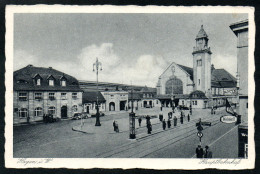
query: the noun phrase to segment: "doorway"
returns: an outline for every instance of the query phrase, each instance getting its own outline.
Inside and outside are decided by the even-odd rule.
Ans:
[[[120,111],[125,110],[126,101],[120,101]]]
[[[62,106],[61,109],[61,118],[67,118],[67,106]]]
[[[110,102],[109,105],[109,111],[115,111],[115,103],[114,102]]]

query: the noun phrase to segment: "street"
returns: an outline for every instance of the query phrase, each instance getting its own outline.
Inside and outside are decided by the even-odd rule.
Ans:
[[[63,120],[59,122],[44,124],[46,123],[20,126],[14,126],[13,150],[15,158],[193,158],[195,154],[195,149],[200,142],[197,136],[197,129],[195,125],[199,118],[203,121],[211,122],[211,126],[203,126],[202,148],[208,145],[213,153],[213,158],[237,158],[238,154],[238,143],[237,127],[235,123],[229,124],[220,122],[220,116],[227,115],[224,108],[219,108],[214,116],[210,114],[210,109],[194,109],[189,122],[187,120],[187,116],[184,117],[184,122],[182,125],[179,119],[176,127],[172,126],[164,131],[158,117],[151,119],[152,127],[152,134],[147,134],[146,121],[143,117],[141,126],[139,127],[137,118],[135,123],[136,127],[136,139],[132,140],[129,139],[129,112],[124,112],[100,117],[101,123],[101,127],[95,127],[95,118],[84,119],[84,124],[81,128],[81,120]],[[159,115],[159,108],[148,108],[135,111],[137,115]],[[118,123],[119,127],[119,133],[114,132],[112,123],[115,119]],[[163,108],[164,119],[168,121],[168,113],[171,108]]]

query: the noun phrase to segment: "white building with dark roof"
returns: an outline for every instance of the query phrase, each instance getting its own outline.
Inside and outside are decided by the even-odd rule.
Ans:
[[[196,43],[192,53],[193,57],[193,67],[189,67],[172,62],[166,69],[159,77],[157,85],[157,98],[162,102],[162,106],[166,106],[170,107],[173,105],[184,105],[188,106],[192,105],[193,108],[204,108],[214,106],[224,106],[226,98],[230,98],[231,103],[236,103],[236,97],[237,92],[236,85],[236,79],[228,72],[224,69],[215,69],[211,62],[211,55],[212,53],[208,44],[208,36],[202,26],[195,39]]]
[[[18,70],[13,73],[13,85],[14,93],[13,97],[14,117],[14,124],[19,123],[27,122],[29,117],[29,122],[38,121],[43,121],[43,114],[51,114],[55,117],[60,118],[65,118],[72,117],[74,113],[78,112],[82,112],[82,91],[79,86],[77,79],[69,75],[59,71],[52,68],[35,67],[31,65],[30,65]]]

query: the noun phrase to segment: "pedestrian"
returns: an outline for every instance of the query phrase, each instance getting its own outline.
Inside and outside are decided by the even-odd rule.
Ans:
[[[119,131],[119,127],[117,121],[115,121],[115,127],[117,134]]]
[[[167,124],[168,128],[172,127],[171,126],[171,121],[172,120],[168,119]]]
[[[187,119],[188,117],[188,123],[190,120],[190,115],[188,113]]]
[[[151,134],[152,128],[151,122],[150,124],[149,122],[147,126],[148,130],[148,134]]]
[[[177,117],[175,115],[173,121],[174,119],[174,126],[177,126]]]
[[[162,123],[163,127],[163,129],[164,131],[166,127],[166,123],[165,118]]]
[[[203,158],[203,150],[201,146],[202,145],[198,145],[198,147],[196,149],[196,157],[199,158]]]
[[[213,109],[214,109],[212,105],[211,110],[211,115],[213,115]]]
[[[183,116],[181,115],[180,119],[180,123],[183,124]]]
[[[114,131],[116,131],[116,123],[114,119],[113,124]]]
[[[212,158],[212,152],[209,147],[210,146],[205,146],[204,157],[205,158]]]
[[[190,103],[190,115],[192,115],[192,105]]]
[[[138,118],[139,126],[140,128],[141,126],[142,118],[140,117]]]

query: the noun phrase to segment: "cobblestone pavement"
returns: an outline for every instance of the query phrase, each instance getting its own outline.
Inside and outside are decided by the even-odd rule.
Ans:
[[[212,127],[206,127],[203,131],[204,135],[202,139],[202,146],[210,145],[213,152],[213,157],[237,157],[237,129],[234,124],[226,124],[219,122],[219,117],[226,114],[223,108],[217,110],[216,115],[210,115],[210,109],[203,110],[199,109],[194,109],[189,123],[186,116],[184,120],[184,124],[180,124],[179,119],[177,127],[163,130],[158,118],[151,119],[153,126],[152,134],[148,135],[145,123],[145,119],[143,119],[141,128],[136,120],[136,140],[129,140],[129,113],[127,112],[101,117],[101,127],[95,127],[95,118],[84,119],[84,124],[81,129],[81,120],[65,120],[55,123],[32,125],[14,127],[14,157],[36,157],[53,158],[64,157],[68,158],[77,157],[90,158],[113,157],[130,157],[161,158],[190,158],[194,156],[196,146],[199,142],[195,125],[199,118],[202,118],[202,121],[208,121],[212,122]],[[151,109],[144,109],[136,111],[136,115],[158,115],[160,111],[159,108],[153,108]],[[114,133],[112,124],[114,119],[118,122],[120,131],[119,133]],[[172,108],[163,108],[164,119],[168,118],[167,114]],[[76,131],[72,131],[72,128],[83,130],[84,133]]]

